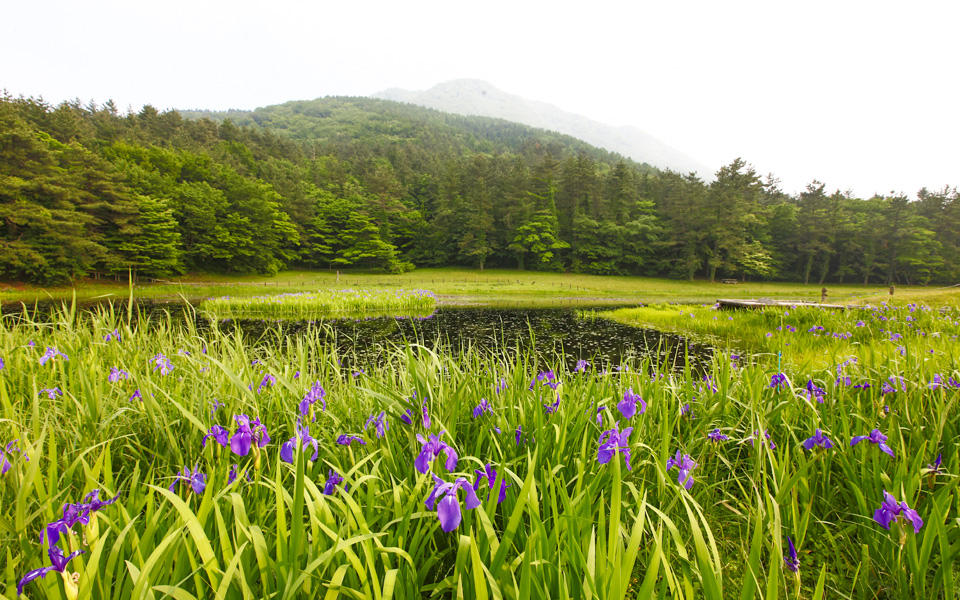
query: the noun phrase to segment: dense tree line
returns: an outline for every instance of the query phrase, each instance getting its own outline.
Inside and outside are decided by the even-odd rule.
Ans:
[[[694,278],[738,277],[800,280],[922,283],[955,280],[960,274],[960,199],[955,188],[859,199],[813,182],[798,196],[783,193],[772,176],[762,178],[740,158],[719,170],[711,182],[633,162],[570,137],[495,119],[459,116],[390,101],[361,98],[329,98],[228,113],[159,111],[150,106],[123,113],[113,104],[67,102],[53,107],[40,100],[5,96],[0,99],[0,210],[3,216],[0,271],[6,279],[44,283],[62,282],[94,273],[135,273],[158,277],[187,272],[271,273],[288,266],[377,269],[396,272],[419,266],[455,265]]]

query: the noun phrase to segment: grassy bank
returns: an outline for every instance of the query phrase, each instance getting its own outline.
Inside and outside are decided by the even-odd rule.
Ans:
[[[3,320],[0,335],[4,365],[0,373],[0,439],[7,463],[0,488],[0,545],[6,555],[0,590],[13,599],[18,579],[49,563],[47,547],[85,551],[69,563],[81,598],[420,598],[427,596],[479,598],[760,598],[871,598],[952,597],[956,581],[958,482],[958,361],[951,345],[958,328],[952,315],[906,309],[875,312],[870,327],[904,331],[895,342],[860,344],[827,365],[787,362],[781,371],[717,354],[707,377],[650,371],[650,364],[590,365],[571,373],[517,353],[469,354],[458,359],[417,347],[384,348],[385,363],[359,365],[321,345],[310,330],[270,347],[252,344],[237,333],[196,330],[190,320],[129,320],[125,315],[104,313],[80,321],[66,311],[51,323]],[[53,574],[24,584],[29,597],[61,597],[74,580]],[[918,515],[919,527],[898,504],[875,520],[887,492]],[[817,430],[832,440],[832,448],[803,445]],[[870,440],[851,443],[874,429],[886,436],[883,448]],[[60,510],[75,502],[88,524]],[[851,313],[830,318],[847,319],[836,331],[856,327]],[[95,490],[114,503],[103,506],[86,495]],[[53,523],[58,539],[40,536]],[[925,469],[941,454],[937,472]]]
[[[909,349],[903,340],[918,334],[925,338],[926,354],[952,354],[957,345],[954,321],[960,314],[955,306],[943,311],[930,310],[913,303],[904,305],[880,305],[874,308],[842,311],[809,307],[776,307],[754,310],[718,310],[715,306],[695,305],[657,305],[583,314],[592,318],[608,318],[625,324],[674,332],[697,339],[709,341],[716,346],[746,355],[750,355],[769,364],[790,364],[802,369],[820,368],[841,363],[844,357],[864,353],[887,354],[891,348],[905,357]],[[942,335],[945,328],[951,335]]]
[[[328,271],[287,271],[272,277],[248,276],[240,277],[218,276],[185,277],[175,282],[138,285],[135,290],[137,297],[172,297],[205,298],[223,296],[246,296],[345,288],[371,289],[388,288],[429,289],[437,294],[441,303],[467,304],[476,303],[508,305],[518,303],[526,305],[587,302],[636,303],[672,302],[711,303],[718,298],[765,298],[820,301],[820,286],[773,282],[728,284],[638,277],[598,276],[507,270],[489,270],[481,272],[474,270],[445,268],[441,269],[421,269],[398,275],[343,272],[339,275]],[[23,287],[0,290],[0,301],[70,298],[75,291],[79,298],[113,297],[124,298],[129,294],[126,284],[89,281],[78,286],[46,289]],[[885,286],[837,285],[828,286],[828,301],[847,302],[888,293]],[[899,289],[896,294],[923,290],[919,288]]]

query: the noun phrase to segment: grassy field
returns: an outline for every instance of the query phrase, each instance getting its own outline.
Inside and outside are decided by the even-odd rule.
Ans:
[[[689,370],[656,373],[649,362],[564,369],[528,354],[505,351],[456,357],[417,347],[384,347],[380,364],[359,364],[332,351],[309,329],[269,347],[217,329],[199,332],[191,320],[131,318],[106,311],[81,320],[68,309],[45,323],[6,318],[0,321],[0,467],[0,541],[5,565],[0,575],[0,598],[15,598],[19,582],[28,597],[70,598],[235,600],[308,597],[416,600],[422,598],[678,598],[953,598],[958,581],[954,561],[960,551],[958,510],[960,363],[954,350],[959,329],[955,314],[911,307],[829,315],[829,329],[791,332],[808,353],[821,348],[829,363],[786,361],[780,368],[718,352],[704,378]],[[837,349],[826,332],[871,330],[850,348]],[[59,573],[36,577],[53,559]],[[64,566],[59,556],[82,551]],[[796,325],[815,317],[796,314]]]
[[[391,288],[426,289],[438,295],[441,304],[550,305],[585,303],[605,303],[619,304],[669,302],[692,303],[714,302],[718,298],[764,298],[819,301],[821,286],[790,283],[742,283],[734,285],[696,281],[634,277],[578,275],[509,270],[485,270],[445,269],[420,269],[400,275],[390,275],[344,272],[339,275],[326,271],[287,271],[272,277],[248,276],[241,277],[215,276],[185,277],[176,282],[138,285],[134,293],[141,298],[166,298],[182,296],[195,299],[223,296],[247,296],[350,287],[361,289]],[[75,292],[80,299],[107,298],[125,298],[130,294],[126,284],[88,281],[78,286],[46,289],[20,286],[4,288],[0,293],[1,301],[32,301],[52,298],[67,299]],[[828,284],[828,302],[855,302],[888,298],[886,286],[842,285]],[[931,293],[923,288],[902,288],[897,290],[895,300],[907,294],[921,295]]]
[[[901,342],[904,336],[929,333],[927,353],[951,354],[958,345],[955,337],[931,333],[941,328],[932,324],[936,319],[960,319],[960,310],[954,307],[945,311],[921,310],[919,305],[911,303],[901,307],[888,309],[881,304],[883,319],[877,318],[878,309],[852,309],[842,311],[812,307],[773,307],[756,310],[719,310],[713,306],[695,305],[656,305],[597,312],[583,312],[585,318],[608,318],[624,324],[673,332],[760,360],[770,365],[790,365],[801,370],[822,368],[840,363],[847,356],[893,348],[906,354],[907,346]]]

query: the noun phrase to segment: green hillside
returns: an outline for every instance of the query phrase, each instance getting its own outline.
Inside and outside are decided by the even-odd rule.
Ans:
[[[3,212],[0,275],[7,280],[40,283],[64,282],[95,273],[128,273],[159,278],[184,272],[271,273],[289,267],[406,271],[418,266],[517,267],[536,270],[683,277],[920,283],[954,280],[960,273],[960,205],[955,188],[858,200],[814,181],[803,194],[791,197],[778,189],[774,179],[763,180],[740,158],[721,169],[709,185],[695,176],[655,170],[564,135],[496,119],[459,116],[407,104],[367,98],[331,98],[292,102],[250,111],[158,111],[150,106],[125,115],[112,104],[69,102],[52,107],[41,100],[5,96],[0,99],[0,208]]]

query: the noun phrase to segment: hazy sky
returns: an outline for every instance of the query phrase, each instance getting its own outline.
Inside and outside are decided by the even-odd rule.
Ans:
[[[574,3],[509,1],[459,2],[246,1],[87,2],[38,0],[5,3],[0,29],[0,86],[15,95],[40,96],[52,103],[71,98],[115,101],[121,107],[241,109],[329,95],[367,95],[388,87],[423,89],[457,77],[484,79],[506,92],[549,103],[612,125],[633,124],[716,169],[740,155],[763,173],[774,172],[787,192],[799,191],[813,179],[861,195],[960,185],[960,51],[956,39],[960,2],[776,2],[595,1]]]

